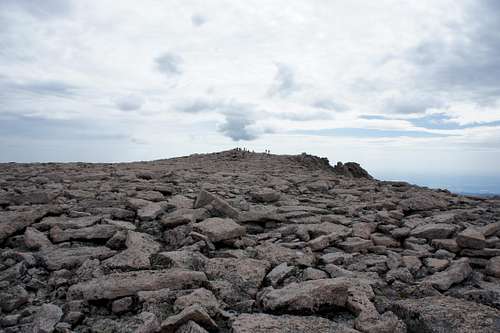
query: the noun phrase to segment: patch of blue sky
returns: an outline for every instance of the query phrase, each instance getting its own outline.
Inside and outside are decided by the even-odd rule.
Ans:
[[[348,137],[367,138],[383,138],[406,137],[424,138],[435,137],[446,137],[451,135],[423,131],[407,130],[368,129],[366,128],[333,128],[331,129],[307,130],[298,130],[289,132],[292,134],[308,135],[323,136]]]

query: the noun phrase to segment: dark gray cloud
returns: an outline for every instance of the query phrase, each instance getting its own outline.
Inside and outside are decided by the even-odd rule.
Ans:
[[[128,96],[123,96],[119,98],[115,101],[115,104],[117,108],[123,111],[134,111],[140,109],[144,103],[144,99],[138,96],[134,95],[126,95]]]
[[[72,1],[68,0],[0,0],[0,10],[12,10],[19,9],[24,11],[35,17],[43,19],[50,18],[67,15],[71,11],[72,7]]]
[[[296,81],[294,69],[289,65],[281,63],[276,63],[277,70],[273,84],[269,90],[269,95],[274,96],[286,97],[301,89],[299,85]]]
[[[394,97],[389,98],[384,101],[384,112],[392,113],[397,114],[419,114],[424,113],[428,110],[432,108],[437,108],[443,106],[442,102],[433,96],[429,96],[425,94],[422,95],[409,94],[405,95]]]
[[[191,16],[191,21],[193,25],[198,27],[206,23],[207,22],[207,18],[206,17],[199,14],[195,14]]]
[[[471,100],[481,103],[488,103],[496,100],[500,94],[500,43],[500,1],[492,0],[472,1],[466,9],[466,24],[453,26],[454,40],[438,35],[431,39],[425,40],[407,53],[406,58],[419,69],[416,85],[420,89],[432,89],[440,91],[456,93]]]
[[[235,141],[246,140],[253,140],[259,137],[263,132],[258,132],[255,128],[251,127],[256,124],[256,119],[257,113],[253,105],[244,104],[232,101],[206,100],[200,99],[192,102],[182,104],[176,107],[176,110],[180,112],[193,114],[204,113],[216,113],[224,116],[224,122],[217,129],[219,132]]]
[[[160,56],[155,59],[156,65],[158,70],[162,73],[168,76],[177,75],[182,74],[181,66],[182,62],[182,58],[176,54],[168,52]]]
[[[243,140],[248,141],[256,139],[257,135],[248,128],[256,122],[247,115],[248,114],[236,112],[235,113],[227,114],[225,116],[225,123],[219,127],[218,131],[235,141],[239,141]]]

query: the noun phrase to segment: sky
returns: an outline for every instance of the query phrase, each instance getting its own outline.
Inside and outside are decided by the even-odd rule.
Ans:
[[[376,177],[383,179],[400,179],[425,185],[469,192],[500,192],[500,10],[500,0],[385,0],[371,1],[223,0],[205,1],[179,0],[88,0],[0,0],[0,162],[84,161],[101,162],[148,160],[243,147],[253,150],[284,154],[308,153],[328,157],[331,163],[355,160]]]

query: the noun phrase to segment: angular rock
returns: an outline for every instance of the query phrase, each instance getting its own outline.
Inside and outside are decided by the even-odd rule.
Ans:
[[[158,216],[164,212],[166,208],[166,204],[163,202],[148,202],[147,204],[142,207],[138,209],[137,214],[138,218],[142,221],[148,221],[155,220]]]
[[[251,192],[250,194],[253,199],[259,202],[268,203],[279,201],[280,197],[281,197],[280,193],[272,189],[267,188]]]
[[[63,315],[63,311],[57,306],[53,304],[43,304],[40,308],[36,313],[34,317],[32,328],[32,333],[50,333],[54,331],[55,326],[61,319]]]
[[[18,232],[22,231],[29,226],[35,223],[42,218],[48,213],[48,209],[33,209],[33,210],[17,212],[18,211],[8,211],[4,212],[0,211],[0,243],[4,241],[8,237]]]
[[[36,250],[43,248],[51,247],[53,245],[44,233],[41,232],[34,228],[28,227],[25,232],[24,235],[24,240],[25,244],[29,249]]]
[[[78,229],[69,229],[63,230],[57,226],[51,228],[50,233],[50,237],[54,243],[58,243],[67,241],[72,240],[105,240],[110,238],[120,229],[113,225],[102,224],[89,227]]]
[[[225,216],[230,218],[237,219],[239,214],[239,212],[228,203],[224,200],[213,194],[212,194],[205,190],[201,190],[198,195],[194,204],[194,209],[204,207],[211,204],[213,210],[222,216]]]
[[[186,308],[192,305],[197,304],[203,307],[211,317],[215,315],[219,312],[219,303],[218,301],[212,292],[204,288],[200,288],[194,290],[188,295],[178,297],[175,301],[174,306],[175,311],[181,311]]]
[[[102,216],[84,216],[76,218],[71,218],[64,216],[58,216],[56,217],[52,216],[43,218],[39,223],[35,223],[34,227],[39,230],[45,231],[57,226],[58,227],[63,230],[70,229],[77,229],[89,227],[96,224],[102,220]]]
[[[161,333],[175,333],[177,328],[182,325],[190,321],[195,322],[201,326],[208,329],[209,331],[218,330],[217,324],[213,321],[204,308],[199,305],[195,304],[188,307],[182,310],[179,314],[169,317],[161,323]]]
[[[442,223],[436,224],[430,223],[432,224],[427,224],[421,225],[412,230],[410,233],[411,236],[419,238],[434,239],[443,239],[447,238],[453,234],[456,230],[456,225]]]
[[[349,253],[360,252],[367,252],[370,247],[373,246],[373,242],[370,240],[366,240],[361,238],[355,237],[349,237],[343,242],[339,244],[339,247]]]
[[[348,295],[348,289],[352,286],[346,279],[340,278],[335,279],[328,279],[312,280],[299,283],[292,283],[287,285],[280,289],[273,289],[269,290],[262,295],[260,300],[263,308],[266,311],[285,313],[291,313],[304,311],[309,312],[314,312],[325,306],[334,306],[345,307]]]
[[[150,256],[156,253],[160,250],[160,244],[153,240],[152,236],[146,234],[133,231],[128,231],[127,235],[126,244],[127,249],[104,261],[103,264],[108,267],[113,268],[143,269],[147,269],[151,267]]]
[[[133,298],[131,297],[124,297],[113,301],[112,306],[112,312],[118,314],[118,313],[122,313],[128,311],[132,307],[133,303]]]
[[[320,236],[308,242],[308,246],[314,251],[319,251],[324,249],[330,246],[331,241],[331,237],[328,235],[322,235],[324,236]]]
[[[479,231],[473,228],[468,228],[458,234],[456,238],[457,245],[463,248],[468,248],[482,250],[486,245],[486,240],[483,234]]]
[[[293,265],[312,266],[315,260],[314,256],[310,253],[306,251],[301,251],[287,248],[277,244],[269,243],[265,243],[256,247],[257,257],[259,259],[266,260],[275,266],[285,262],[288,264]]]
[[[331,252],[333,253],[328,253],[322,256],[321,256],[320,260],[325,264],[338,264],[336,265],[344,264],[348,264],[353,260],[354,256],[353,254],[342,252]]]
[[[498,257],[494,257],[489,260],[486,268],[486,272],[487,274],[497,278],[500,278],[500,256],[496,256]]]
[[[241,212],[238,215],[237,221],[241,223],[246,223],[250,222],[257,223],[263,223],[271,221],[280,222],[285,222],[287,218],[283,215],[278,213],[276,208],[267,206],[257,206],[259,207],[254,207],[250,210]]]
[[[356,318],[355,323],[355,328],[362,332],[371,333],[406,333],[407,331],[405,323],[398,318],[394,313],[388,311],[382,315],[378,315],[378,313],[374,315],[362,313]]]
[[[314,280],[325,279],[330,277],[329,274],[322,270],[313,268],[311,267],[307,267],[302,273],[302,280],[306,281],[307,280]]]
[[[500,249],[486,248],[485,248],[481,250],[473,249],[463,249],[460,253],[461,256],[470,257],[480,257],[489,258],[497,256],[500,256]]]
[[[448,251],[453,252],[455,253],[460,251],[460,248],[457,243],[455,239],[433,239],[431,243],[431,245],[437,249],[444,249]]]
[[[168,268],[181,268],[191,270],[203,270],[208,260],[204,255],[198,252],[182,250],[183,251],[179,251],[161,252],[156,255],[154,259],[155,263],[163,267]]]
[[[180,326],[175,332],[178,333],[207,333],[209,332],[195,322],[193,321],[188,321],[188,322]]]
[[[433,286],[442,291],[446,291],[454,284],[459,283],[468,278],[472,271],[472,270],[467,259],[460,259],[450,264],[449,268],[444,271],[438,272],[424,279],[423,283],[429,283]]]
[[[136,316],[136,321],[139,323],[135,323],[134,331],[132,332],[137,333],[154,333],[158,332],[160,328],[160,324],[158,319],[155,314],[154,314],[150,312],[142,312]]]
[[[205,220],[194,225],[194,229],[207,236],[211,242],[218,242],[224,240],[241,237],[241,236],[245,235],[246,231],[245,227],[241,226],[232,220],[228,218],[224,219],[220,218],[210,218]]]
[[[352,225],[352,230],[353,228],[352,235],[355,237],[357,237],[365,239],[370,239],[370,235],[375,231],[377,225],[373,224],[364,222],[359,222],[361,223],[356,223]]]
[[[353,162],[348,162],[344,163],[340,162],[336,162],[338,163],[333,167],[333,171],[338,174],[341,175],[354,178],[360,178],[373,179],[373,177],[357,163]]]
[[[497,223],[491,223],[484,226],[480,228],[478,228],[482,234],[486,237],[488,237],[494,235],[498,235],[500,232],[500,222],[495,222]]]
[[[442,209],[447,207],[448,203],[441,199],[436,197],[429,193],[415,193],[409,198],[405,199],[400,202],[400,205],[404,212],[409,213],[414,212],[425,211],[429,211],[435,209]]]
[[[377,233],[371,235],[371,239],[375,245],[389,247],[399,247],[401,246],[400,242],[394,239],[393,238],[382,234]]]
[[[0,291],[0,308],[4,311],[10,312],[16,309],[25,304],[29,301],[29,295],[27,291],[23,287],[18,285],[3,291]]]
[[[422,267],[422,263],[418,257],[416,256],[403,256],[402,259],[403,263],[408,270],[413,274],[414,274]]]
[[[324,268],[324,269],[332,278],[343,277],[352,277],[356,274],[354,272],[350,271],[339,266],[334,264],[327,264]]]
[[[82,299],[88,300],[111,299],[122,297],[135,295],[138,291],[150,291],[164,288],[177,289],[183,289],[203,286],[202,285],[208,280],[203,272],[199,272],[176,269],[151,271],[150,270],[111,274],[98,278],[72,285],[68,290],[67,296],[69,300]]]
[[[448,267],[449,263],[449,261],[445,259],[428,258],[424,258],[424,262],[425,266],[429,268],[430,273],[433,273],[441,271]]]
[[[45,267],[50,270],[58,270],[64,268],[70,269],[79,266],[88,259],[98,259],[103,260],[116,254],[116,252],[104,246],[92,247],[80,246],[82,247],[64,248],[56,248],[44,250],[37,255],[40,259]]]
[[[205,272],[210,280],[217,279],[221,279],[229,281],[245,292],[251,295],[255,295],[262,283],[266,275],[270,265],[267,261],[252,259],[215,258],[212,258],[206,263]]]
[[[294,270],[294,266],[288,266],[286,262],[276,266],[267,274],[266,279],[270,282],[273,287],[275,287],[289,274]]]

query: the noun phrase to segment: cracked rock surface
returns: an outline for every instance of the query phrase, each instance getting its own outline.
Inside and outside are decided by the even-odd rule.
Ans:
[[[298,332],[352,333],[417,332],[500,332],[500,200],[457,195],[444,190],[433,190],[399,182],[377,181],[356,163],[339,163],[332,167],[326,159],[304,154],[295,156],[261,154],[235,149],[228,151],[147,162],[104,164],[74,163],[0,164],[0,332],[141,332],[203,333],[208,332],[259,333]]]

